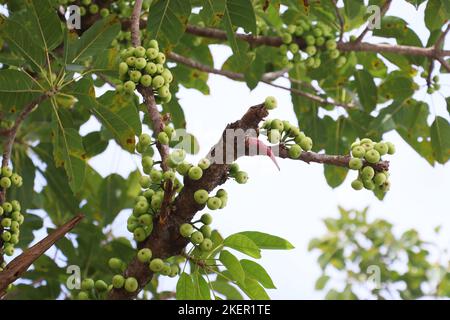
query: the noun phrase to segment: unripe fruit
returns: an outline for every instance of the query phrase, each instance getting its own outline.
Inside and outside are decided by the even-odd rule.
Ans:
[[[375,172],[373,168],[369,166],[367,166],[363,168],[361,172],[361,177],[362,175],[363,180],[370,180],[374,177],[375,173]]]
[[[100,11],[100,16],[104,18],[108,16],[110,12],[109,11],[107,8],[102,8]]]
[[[6,177],[11,177],[12,173],[12,169],[9,167],[2,167],[1,172],[1,176]]]
[[[248,181],[248,177],[247,173],[243,171],[239,171],[236,175],[235,180],[240,184],[244,184]]]
[[[211,250],[213,246],[213,244],[211,240],[209,239],[204,239],[200,245],[200,249],[205,252],[207,252],[211,251]]]
[[[130,277],[125,280],[124,287],[126,291],[131,293],[136,291],[138,289],[138,285],[139,286],[137,281],[136,278],[132,277]]]
[[[147,236],[147,235],[144,228],[140,227],[139,227],[135,229],[133,233],[134,239],[139,242],[141,242],[145,240]]]
[[[108,262],[108,266],[113,270],[121,270],[124,264],[123,261],[117,258],[110,258]]]
[[[145,189],[145,188],[149,188],[151,184],[151,180],[149,176],[141,176],[139,179],[139,183],[141,187]]]
[[[386,142],[386,143],[388,147],[388,154],[392,155],[393,154],[395,153],[395,146],[394,144],[390,142]]]
[[[346,57],[344,56],[340,56],[337,61],[336,64],[337,67],[339,68],[343,66],[347,61]]]
[[[161,98],[165,98],[165,97],[169,96],[170,92],[170,90],[168,86],[163,86],[158,89],[158,94]]]
[[[11,203],[7,202],[4,202],[2,206],[2,207],[4,211],[4,212],[8,213],[12,212],[13,208]]]
[[[112,284],[114,288],[119,289],[123,287],[124,286],[125,280],[123,276],[118,274],[116,275],[114,275],[112,279]]]
[[[388,153],[388,146],[387,144],[383,142],[380,142],[375,144],[374,148],[381,156],[384,155]]]
[[[230,175],[234,175],[237,174],[238,170],[239,172],[239,165],[236,163],[232,163],[230,166],[230,167],[229,171]]]
[[[127,65],[130,67],[134,67],[136,62],[136,58],[133,56],[131,56],[127,58],[126,61]]]
[[[162,259],[156,258],[158,259],[153,259],[150,263],[149,267],[151,271],[155,272],[159,272],[163,269],[165,264],[164,263]]]
[[[121,62],[119,65],[119,75],[122,75],[120,76],[127,74],[127,73],[129,69],[128,64],[125,62]]]
[[[172,171],[167,171],[163,173],[163,180],[166,181],[170,181],[168,180],[173,181],[175,178],[175,173]]]
[[[205,204],[208,200],[209,195],[207,191],[203,189],[199,189],[201,190],[197,190],[194,194],[194,199],[196,202],[196,203],[201,205]]]
[[[188,174],[189,178],[193,180],[198,180],[202,177],[203,173],[203,171],[200,167],[196,166],[194,166],[189,169]]]
[[[22,177],[15,173],[10,177],[12,184],[13,184],[18,187],[21,187],[22,185]]]
[[[208,199],[207,203],[207,207],[211,210],[216,210],[220,208],[222,204],[220,198],[216,197],[212,197]]]
[[[137,58],[135,62],[135,67],[140,70],[145,68],[147,63],[146,59],[144,58]]]
[[[369,163],[376,163],[380,161],[380,153],[374,149],[373,149],[366,151],[365,158]]]
[[[158,63],[156,64],[157,72],[157,73],[161,74],[165,69],[163,65],[163,64]]]
[[[337,50],[330,50],[329,53],[330,58],[334,60],[335,59],[336,59],[340,56],[340,52]]]
[[[158,75],[154,77],[152,82],[152,86],[154,89],[158,89],[164,85],[165,84],[165,80],[164,79],[161,75]]]
[[[87,278],[88,279],[84,279],[81,284],[81,289],[87,291],[88,291],[94,288],[95,283],[93,279]]]
[[[187,174],[192,165],[185,161],[184,161],[178,165],[176,169],[179,174],[184,176],[185,175]]]
[[[152,182],[154,183],[158,183],[160,182],[162,178],[162,172],[156,169],[152,169],[150,172],[150,177]]]
[[[179,231],[182,237],[186,237],[184,238],[190,237],[194,229],[192,225],[188,223],[185,223],[180,226]]]
[[[155,60],[157,58],[159,51],[157,49],[153,48],[148,48],[146,52],[147,57],[151,60]]]
[[[131,71],[130,74],[130,78],[133,82],[137,83],[139,82],[142,75],[140,71],[138,71],[134,70],[136,71]]]
[[[312,56],[316,54],[317,52],[317,48],[314,46],[307,46],[305,50],[306,53],[310,56]]]
[[[143,47],[141,46],[137,46],[139,47],[134,48],[134,52],[133,52],[135,57],[140,58],[144,57],[146,53],[146,49]]]
[[[168,69],[164,69],[162,73],[161,74],[162,78],[163,77],[165,81],[165,83],[170,84],[173,80],[173,76],[170,70]]]
[[[198,166],[199,167],[203,170],[207,170],[210,166],[210,164],[211,164],[209,159],[205,158],[204,158],[199,161]]]
[[[363,165],[363,161],[361,159],[357,158],[351,158],[349,162],[349,168],[353,170],[357,170],[361,169]]]
[[[139,139],[139,143],[141,143],[143,145],[147,146],[151,144],[151,137],[147,134],[144,133],[140,135]]]
[[[12,232],[16,233],[20,231],[20,226],[18,222],[16,221],[12,221],[11,224],[10,228]]]
[[[205,238],[210,238],[211,236],[212,230],[210,226],[208,225],[203,225],[200,229],[201,232]]]
[[[143,75],[140,79],[140,83],[145,87],[150,87],[152,83],[152,77],[150,75],[147,74]]]
[[[306,137],[300,141],[300,146],[303,150],[310,151],[312,148],[313,143],[311,138],[310,137]]]
[[[141,163],[143,167],[152,167],[154,162],[153,159],[149,156],[146,156],[142,157]]]
[[[125,82],[123,86],[124,90],[129,93],[133,93],[136,87],[136,86],[134,82],[130,80],[130,81]]]
[[[107,290],[108,288],[108,287],[107,283],[102,280],[99,280],[95,281],[95,289],[100,292],[103,292]]]
[[[302,148],[298,145],[296,143],[289,148],[289,149],[288,153],[290,158],[294,159],[298,159],[300,156],[302,152]]]
[[[11,239],[11,233],[8,231],[3,231],[3,232],[1,236],[2,240],[6,242],[9,242]]]
[[[171,265],[170,268],[171,268],[170,277],[174,277],[178,274],[179,270],[179,267],[176,265]]]
[[[315,44],[315,37],[311,35],[307,35],[305,38],[305,41],[308,46],[311,46]]]
[[[381,172],[377,172],[379,173],[376,173],[373,179],[373,181],[375,184],[375,185],[379,186],[385,183],[387,179],[387,178],[385,174]]]
[[[0,215],[1,217],[4,213],[4,211],[3,207],[0,206]]]
[[[266,98],[264,103],[264,107],[269,110],[275,109],[277,106],[277,102],[275,98],[276,97],[270,96]]]
[[[170,140],[168,136],[165,132],[159,132],[157,138],[159,142],[160,143],[164,145],[165,145],[169,144]]]
[[[13,234],[12,234],[10,239],[9,242],[14,245],[15,245],[19,242],[19,238],[17,233]]]
[[[275,129],[281,132],[284,130],[284,125],[282,121],[278,119],[275,119],[271,121],[271,129]]]
[[[157,59],[155,59],[158,64],[164,64],[166,60],[166,56],[163,54],[165,53],[159,52],[156,58]]]
[[[77,296],[77,299],[80,300],[89,300],[89,295],[88,293],[84,291],[80,291]]]
[[[12,245],[9,245],[5,246],[3,250],[4,252],[7,256],[11,256],[13,255],[15,250],[13,246]]]
[[[201,222],[205,224],[206,225],[210,225],[212,223],[213,219],[211,215],[207,213],[206,213],[201,216]]]
[[[163,275],[168,276],[170,275],[171,271],[171,266],[168,264],[164,264],[163,268],[160,273]]]
[[[375,185],[373,181],[371,180],[363,180],[364,189],[365,187],[368,190],[373,190],[375,189]]]
[[[1,221],[1,226],[5,228],[9,228],[11,226],[12,220],[9,218],[3,218]]]
[[[284,33],[281,35],[282,41],[284,44],[288,44],[292,42],[292,38],[291,34],[287,33]]]
[[[281,134],[279,130],[275,129],[271,129],[268,133],[268,141],[273,144],[275,144],[279,143],[281,138]]]
[[[355,146],[352,150],[352,156],[358,158],[363,158],[365,156],[365,152],[366,152],[364,148],[360,146]]]
[[[196,232],[193,232],[190,238],[191,242],[194,244],[200,244],[204,239],[204,238],[203,234],[199,231],[194,231]]]
[[[148,62],[145,68],[145,70],[148,74],[153,75],[157,72],[157,69],[156,64],[152,63],[153,62],[149,62],[149,64]]]
[[[335,40],[334,39],[330,39],[328,40],[327,40],[325,45],[328,50],[333,50],[337,48],[337,44]]]
[[[144,214],[139,217],[139,223],[145,226],[149,226],[152,225],[153,220],[151,215],[149,214]]]
[[[355,180],[353,181],[352,181],[351,185],[354,190],[361,190],[364,186],[361,180]]]
[[[11,201],[11,206],[12,204],[13,211],[19,211],[21,210],[21,206],[19,201],[15,200]]]
[[[151,201],[151,207],[155,210],[159,210],[162,204],[162,202],[163,200],[161,196],[154,196]]]
[[[0,186],[1,188],[5,188],[6,189],[11,187],[11,182],[10,178],[6,177],[2,177],[0,180]]]

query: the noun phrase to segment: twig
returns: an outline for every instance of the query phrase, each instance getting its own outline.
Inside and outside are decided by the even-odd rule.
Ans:
[[[337,5],[337,1],[335,0],[330,0],[333,2],[337,18],[338,18],[340,29],[339,41],[342,41],[344,32],[344,20],[341,14],[340,13],[339,9]]]
[[[386,1],[382,7],[380,12],[380,16],[379,19],[380,19],[385,15],[389,8],[392,1],[393,0],[386,0]],[[356,39],[354,42],[358,43],[362,41],[364,37],[370,29],[369,30],[369,26],[366,26],[366,27],[362,32]]]
[[[7,137],[4,143],[3,149],[2,162],[2,167],[5,167],[9,165],[10,158],[13,144],[17,133],[20,126],[25,119],[33,110],[35,106],[39,104],[50,96],[49,92],[41,95],[35,99],[28,103],[16,119],[13,125],[8,131],[4,133]],[[0,204],[4,204],[6,193],[6,189],[0,188]]]
[[[450,72],[450,64],[446,61],[445,61],[443,57],[438,57],[437,59],[445,69],[449,72]]]
[[[142,4],[143,0],[136,0],[134,6],[131,17],[131,27],[130,25],[131,31],[131,37],[132,43],[134,47],[140,46],[141,42],[140,35],[140,15],[142,8]]]
[[[447,35],[450,30],[450,23],[449,23],[444,31],[441,33],[434,46],[436,50],[441,50],[444,43],[445,39]]]
[[[0,296],[3,296],[9,284],[12,283],[20,277],[33,263],[36,260],[48,250],[52,246],[75,227],[84,217],[84,215],[80,214],[71,220],[57,229],[52,233],[27,250],[10,262],[0,274]]]
[[[261,79],[262,82],[274,87],[285,90],[289,91],[297,95],[302,96],[322,104],[329,104],[342,107],[348,109],[354,106],[343,103],[335,102],[331,100],[322,98],[316,95],[298,90],[299,89],[285,87],[271,82],[277,78],[282,76],[288,70],[284,69],[277,72],[273,72],[264,74]],[[222,70],[216,69],[198,62],[192,59],[183,56],[173,52],[168,54],[168,58],[176,62],[181,63],[188,66],[204,72],[220,75],[227,77],[231,79],[236,80],[243,81],[245,78],[244,74],[230,71],[226,70]]]

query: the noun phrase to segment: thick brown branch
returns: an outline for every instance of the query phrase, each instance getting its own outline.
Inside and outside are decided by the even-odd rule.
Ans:
[[[3,296],[9,284],[12,283],[20,277],[33,263],[36,260],[48,250],[52,246],[75,227],[84,217],[84,215],[80,214],[71,220],[57,229],[52,233],[27,250],[10,262],[0,274],[0,296]]]
[[[139,244],[139,248],[146,247],[151,249],[155,258],[165,259],[172,256],[183,254],[184,249],[189,242],[179,234],[179,228],[181,224],[191,221],[195,214],[205,206],[197,204],[194,199],[194,192],[200,189],[210,192],[228,180],[230,163],[241,156],[245,156],[246,152],[236,152],[236,135],[228,142],[227,130],[241,130],[249,136],[257,134],[259,123],[269,114],[264,105],[260,104],[250,108],[241,119],[228,125],[225,129],[220,140],[209,153],[209,157],[214,160],[209,168],[205,170],[201,179],[196,182],[185,176],[183,188],[170,207],[170,219],[155,221],[154,228],[149,238],[144,242]],[[112,289],[108,299],[133,299],[139,291],[143,289],[151,279],[153,274],[149,269],[148,264],[141,263],[136,258],[131,261],[124,274],[127,277],[135,277],[139,284],[139,290],[133,294],[121,289]],[[306,152],[299,159],[305,162],[314,162],[342,166],[348,166],[349,156],[335,156]],[[280,158],[288,158],[287,150],[282,147],[279,154]],[[381,170],[388,170],[387,162],[374,166]],[[222,152],[223,160],[229,159],[232,161],[218,161],[222,158],[216,152]]]

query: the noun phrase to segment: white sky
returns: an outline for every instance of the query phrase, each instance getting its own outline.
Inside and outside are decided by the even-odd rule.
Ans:
[[[296,247],[293,251],[263,251],[263,256],[259,262],[266,268],[278,289],[268,291],[272,299],[302,299],[323,297],[323,293],[314,291],[314,283],[321,273],[316,261],[317,254],[308,252],[307,247],[309,240],[326,232],[321,219],[339,214],[336,206],[359,209],[370,206],[370,219],[384,218],[394,223],[398,232],[414,227],[427,239],[434,239],[433,227],[443,225],[440,243],[448,246],[450,242],[450,211],[447,197],[450,190],[450,165],[437,165],[433,168],[395,133],[391,132],[384,137],[396,144],[397,152],[390,160],[392,188],[382,203],[367,191],[355,192],[349,184],[356,173],[352,172],[342,186],[333,190],[326,183],[321,165],[280,159],[281,172],[277,171],[270,159],[261,157],[243,158],[238,161],[242,169],[248,172],[250,179],[246,185],[239,185],[230,180],[225,186],[229,194],[228,206],[223,210],[213,212],[214,220],[213,227],[218,228],[224,236],[240,231],[251,230],[263,231],[284,237]],[[262,102],[266,96],[272,95],[277,98],[279,107],[269,116],[296,122],[290,97],[288,92],[261,84],[251,93],[244,83],[239,83],[219,76],[211,75],[208,82],[212,93],[207,97],[195,90],[181,89],[178,95],[187,118],[187,129],[197,137],[201,146],[200,154],[192,159],[197,160],[204,155],[220,136],[225,125],[240,118],[249,106]],[[125,175],[134,170],[137,160],[111,142],[105,153],[90,160],[90,164],[104,176],[114,172]],[[428,33],[423,22],[423,6],[419,12],[403,1],[394,1],[388,13],[403,17],[426,43]],[[450,96],[450,77],[441,75],[441,91],[432,96],[431,112],[449,118],[443,96]],[[221,46],[211,46],[217,69],[231,53],[228,47]],[[114,224],[114,234],[130,236],[126,229],[127,212],[122,212]],[[97,121],[91,121],[83,127],[83,134],[98,129]],[[174,289],[174,279],[161,280],[163,288]],[[424,88],[415,95],[421,100],[427,95]],[[422,86],[425,82],[420,78],[419,82]]]

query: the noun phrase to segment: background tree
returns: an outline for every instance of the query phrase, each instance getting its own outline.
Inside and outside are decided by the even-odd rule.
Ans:
[[[381,200],[389,187],[389,162],[379,157],[394,153],[394,145],[381,141],[384,133],[394,130],[431,164],[447,162],[450,155],[450,130],[448,120],[438,116],[428,123],[430,113],[426,102],[411,98],[419,88],[414,77],[419,73],[426,79],[429,93],[439,90],[439,72],[449,72],[448,51],[443,47],[449,28],[450,9],[444,0],[426,2],[425,23],[431,34],[425,45],[400,17],[385,15],[381,21],[381,28],[370,31],[372,17],[366,5],[377,5],[382,15],[386,14],[392,1],[344,1],[344,6],[332,1],[256,1],[245,0],[201,1],[162,0],[156,1],[73,1],[35,0],[27,2],[10,0],[6,3],[7,14],[1,16],[0,91],[2,154],[2,180],[0,198],[2,206],[0,291],[4,294],[7,286],[19,277],[27,281],[9,289],[9,298],[53,298],[62,297],[123,299],[136,297],[209,299],[214,297],[241,298],[242,294],[255,299],[269,298],[263,288],[273,288],[274,284],[265,270],[253,260],[236,258],[230,250],[237,250],[255,259],[261,258],[261,249],[291,249],[289,241],[262,232],[246,231],[223,238],[217,230],[211,230],[211,215],[200,215],[204,206],[213,211],[226,206],[227,192],[217,188],[231,178],[244,184],[248,177],[236,164],[216,160],[218,151],[233,152],[232,160],[250,154],[256,146],[261,154],[290,159],[324,164],[326,180],[331,187],[342,185],[350,168],[359,171],[358,178],[351,183],[354,189],[370,189]],[[291,93],[298,126],[278,119],[263,121],[277,104],[275,98],[262,96],[260,104],[249,108],[239,120],[223,128],[253,132],[243,137],[244,150],[234,150],[238,141],[222,136],[210,153],[197,164],[184,162],[186,152],[195,154],[198,148],[195,137],[174,130],[185,128],[184,111],[176,96],[179,86],[194,88],[205,94],[209,92],[207,82],[209,72],[247,83],[250,89],[263,82]],[[104,152],[110,140],[115,140],[126,152],[142,155],[141,167],[126,179],[116,174],[103,178],[89,165],[88,159]],[[82,290],[68,291],[66,270],[44,253],[54,243],[68,265],[78,265],[82,271]],[[124,208],[134,208],[127,225],[137,243],[110,235],[111,223]],[[44,210],[57,230],[28,250],[34,231],[42,228],[42,217],[26,212],[38,208]],[[219,69],[215,69],[208,44],[228,44],[234,53]],[[76,4],[81,17],[81,29],[69,30],[64,17],[67,7]],[[157,279],[163,276],[179,277],[176,292],[160,292]],[[102,125],[101,129],[81,137],[79,128],[94,116]],[[376,43],[363,40],[370,32],[383,39],[395,39],[395,44]],[[26,250],[7,265],[3,260],[5,255],[14,255],[14,247]],[[36,174],[47,182],[42,191],[36,193],[34,182]],[[284,87],[273,82],[280,77],[287,78],[292,86]],[[337,118],[326,113],[337,109],[343,110]],[[348,33],[359,28],[363,29],[357,36],[349,37]],[[101,95],[95,89],[105,87],[107,91]],[[388,64],[395,65],[395,71],[388,72]],[[270,146],[263,143],[265,134]]]

